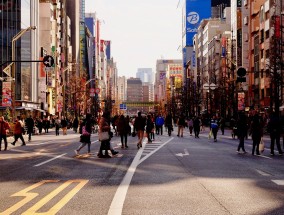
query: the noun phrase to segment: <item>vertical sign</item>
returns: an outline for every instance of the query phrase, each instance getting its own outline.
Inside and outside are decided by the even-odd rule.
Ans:
[[[11,82],[3,82],[2,87],[2,106],[7,106],[5,107],[12,106],[12,97],[11,86]]]
[[[244,111],[245,109],[245,100],[244,102],[245,98],[245,93],[243,92],[239,92],[238,95],[238,110],[240,111]]]
[[[275,37],[279,39],[281,35],[280,20],[280,16],[275,16]]]
[[[185,16],[186,22],[186,46],[193,46],[193,39],[194,35],[198,32],[198,27],[203,19],[210,18],[211,16],[211,0],[204,0],[200,1],[194,0],[186,0],[186,18]]]

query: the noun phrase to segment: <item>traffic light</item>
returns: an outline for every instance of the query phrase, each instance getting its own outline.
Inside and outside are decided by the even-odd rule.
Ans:
[[[239,77],[237,77],[237,82],[236,80],[237,84],[239,82],[243,83],[241,82],[246,82],[246,76],[245,78],[246,72],[247,72],[245,68],[240,67],[239,69],[238,67],[237,74]]]
[[[239,82],[246,82],[246,77],[237,77],[237,82],[236,80],[237,84]]]

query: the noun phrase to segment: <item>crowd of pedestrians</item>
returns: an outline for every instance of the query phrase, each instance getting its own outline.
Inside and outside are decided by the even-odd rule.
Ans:
[[[220,135],[224,135],[225,131],[225,119],[214,116],[207,120],[202,116],[198,116],[186,118],[183,114],[173,117],[169,112],[165,117],[160,114],[156,115],[152,113],[145,116],[140,112],[131,120],[129,116],[117,115],[111,118],[110,112],[105,111],[99,119],[94,119],[91,115],[87,115],[85,119],[81,120],[76,116],[71,120],[64,117],[57,117],[38,119],[33,119],[31,115],[24,120],[18,116],[13,127],[14,141],[10,143],[14,146],[19,139],[22,141],[21,147],[26,145],[25,139],[23,135],[27,133],[28,141],[31,141],[32,135],[36,133],[41,134],[43,130],[48,134],[50,128],[54,127],[56,136],[60,135],[60,129],[63,135],[67,135],[67,129],[72,128],[75,133],[80,133],[80,139],[81,145],[74,151],[78,155],[83,147],[88,146],[88,154],[91,150],[91,135],[94,130],[94,125],[98,125],[99,138],[104,133],[108,133],[107,138],[102,139],[99,151],[97,155],[101,158],[111,158],[109,152],[113,155],[119,153],[112,148],[111,139],[113,136],[112,129],[114,130],[114,134],[120,137],[121,149],[126,149],[129,147],[128,142],[129,135],[137,136],[137,149],[142,148],[143,138],[146,137],[148,144],[155,140],[155,135],[163,135],[163,131],[166,130],[169,137],[176,126],[177,128],[177,137],[183,138],[185,134],[183,129],[188,128],[190,137],[194,134],[194,138],[199,138],[200,131],[205,131],[205,125],[209,126],[208,134],[208,138],[212,138],[214,142],[218,142],[218,134],[220,129]],[[260,144],[263,140],[264,130],[266,127],[270,137],[270,153],[272,157],[275,153],[275,143],[280,156],[283,154],[280,142],[283,135],[283,123],[274,112],[268,117],[259,114],[255,111],[249,115],[240,112],[237,117],[233,117],[230,121],[230,127],[233,139],[238,138],[239,143],[237,149],[237,153],[247,153],[245,146],[245,141],[250,135],[252,139],[252,155],[261,155]],[[7,150],[7,135],[10,129],[9,123],[4,120],[4,117],[0,117],[0,152],[2,148],[2,139],[4,142],[4,150]],[[133,126],[133,132],[131,129],[131,123]]]

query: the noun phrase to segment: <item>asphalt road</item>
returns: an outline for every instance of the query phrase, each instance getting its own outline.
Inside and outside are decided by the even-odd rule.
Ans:
[[[270,156],[269,139],[265,138],[266,146],[264,154],[260,156],[251,156],[251,140],[246,140],[245,146],[248,153],[244,154],[236,153],[238,142],[230,137],[230,132],[226,131],[225,136],[218,134],[218,143],[208,138],[208,131],[202,132],[199,139],[194,138],[186,131],[183,138],[176,137],[176,127],[173,135],[169,138],[164,131],[164,136],[156,135],[152,144],[143,144],[143,148],[138,151],[136,145],[137,137],[129,137],[128,141],[129,149],[120,149],[120,140],[117,136],[112,139],[112,144],[120,153],[112,158],[101,159],[96,156],[99,146],[96,134],[92,136],[91,154],[87,154],[87,147],[83,148],[80,155],[76,156],[74,151],[79,145],[79,135],[74,133],[70,130],[66,136],[55,136],[53,130],[49,134],[33,136],[31,142],[27,142],[27,146],[21,146],[19,141],[15,146],[9,145],[8,151],[0,151],[0,215],[5,214],[110,214],[116,215],[123,214],[240,214],[284,214],[284,156]]]

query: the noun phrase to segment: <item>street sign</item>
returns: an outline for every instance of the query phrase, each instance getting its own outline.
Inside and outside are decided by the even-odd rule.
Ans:
[[[120,110],[127,110],[126,104],[120,104]]]
[[[95,88],[90,88],[90,97],[96,96],[95,95]]]
[[[52,67],[54,64],[54,58],[52,56],[48,55],[44,57],[43,60],[43,64],[47,67]]]
[[[100,92],[100,88],[96,88],[95,91],[96,94],[99,94]]]
[[[54,67],[45,67],[44,70],[46,72],[53,72],[54,71]]]

